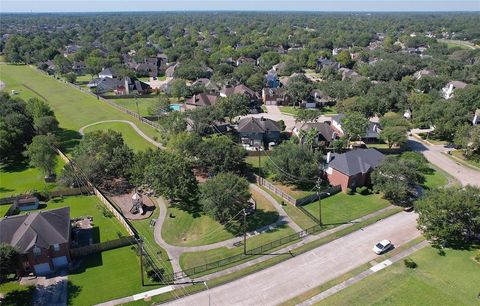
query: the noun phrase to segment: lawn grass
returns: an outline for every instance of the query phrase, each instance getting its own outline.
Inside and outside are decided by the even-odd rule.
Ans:
[[[57,183],[55,182],[49,183],[45,182],[43,173],[39,169],[29,166],[27,161],[21,161],[7,164],[0,164],[0,198],[2,198],[27,193],[34,190],[37,191],[51,191],[57,189]],[[65,163],[61,158],[57,156],[55,172],[58,176]]]
[[[10,306],[11,305],[32,305],[32,299],[34,290],[34,286],[24,286],[20,285],[18,281],[11,281],[4,283],[0,283],[0,293],[4,295],[4,299],[0,301],[0,305]]]
[[[4,204],[0,205],[0,218],[3,218],[5,216],[12,204]]]
[[[183,270],[212,262],[243,253],[244,249],[243,245],[229,248],[227,246],[206,251],[194,252],[189,252],[183,253],[180,257],[180,264]],[[285,237],[294,233],[292,229],[286,225],[283,225],[273,230],[251,237],[247,239],[247,251],[281,238]],[[226,266],[222,268],[228,268]]]
[[[145,291],[154,289],[159,286],[142,287],[141,282],[139,258],[132,246],[128,246],[120,248],[90,255],[80,258],[80,266],[76,269],[70,272],[68,278],[69,282],[68,287],[69,301],[68,305],[92,305],[114,299],[128,296]]]
[[[103,120],[120,119],[132,121],[146,134],[153,138],[155,136],[159,137],[159,133],[154,129],[134,118],[97,99],[91,95],[80,91],[72,87],[44,74],[32,67],[24,65],[16,65],[0,64],[0,73],[2,80],[6,85],[6,91],[14,90],[18,92],[18,96],[25,99],[36,97],[40,99],[46,99],[48,103],[54,111],[61,128],[75,132],[85,125]]]
[[[427,247],[409,256],[419,266],[415,269],[408,269],[401,261],[369,277],[320,302],[319,305],[447,305],[478,305],[478,298],[480,279],[480,265],[472,259],[476,250],[459,250],[445,249],[445,256],[439,255],[437,250],[431,247]]]
[[[425,182],[421,186],[427,189],[432,190],[436,188],[442,187],[448,184],[448,179],[444,173],[443,171],[432,165],[430,165],[432,172],[424,175],[425,179]]]
[[[119,223],[115,217],[105,217],[102,210],[105,206],[100,201],[97,197],[92,195],[93,196],[70,196],[62,198],[56,198],[51,200],[44,205],[41,204],[38,210],[55,209],[65,207],[70,207],[70,218],[74,218],[84,216],[92,216],[94,229],[93,240],[94,243],[107,241],[117,239],[120,235],[124,236],[128,235],[124,227]],[[21,212],[25,214],[29,212]]]
[[[160,209],[157,204],[155,210],[149,218],[141,220],[131,220],[131,223],[137,231],[144,242],[145,251],[149,253],[157,266],[164,269],[166,274],[170,274],[174,272],[169,261],[168,255],[165,250],[160,247],[156,242],[154,236],[154,228],[151,224],[151,220],[157,219],[159,217]]]
[[[288,115],[295,116],[297,115],[298,111],[300,108],[299,107],[289,106],[279,106],[281,112]],[[334,106],[324,106],[317,109],[321,112],[322,115],[330,116],[338,113],[335,108]]]
[[[158,101],[158,97],[154,96],[153,96],[146,98],[144,97],[136,99],[132,98],[124,98],[111,100],[114,102],[124,107],[133,112],[137,113],[139,112],[141,116],[148,116],[149,114],[148,110],[152,106]],[[137,102],[138,104],[138,110],[137,107]]]
[[[199,212],[188,212],[172,207],[168,207],[167,216],[162,228],[162,236],[166,242],[173,245],[188,246],[195,246],[211,244],[233,238],[236,234],[225,229],[224,225],[219,223],[209,216]],[[251,190],[252,196],[256,200],[257,211],[252,215],[247,218],[247,230],[252,231],[266,225],[270,225],[278,220],[278,213],[271,203],[258,192]],[[170,215],[174,216],[172,219]]]
[[[322,218],[322,223],[328,225],[335,225],[345,223],[369,214],[386,207],[390,205],[390,203],[377,194],[362,195],[358,194],[349,195],[344,193],[338,193],[336,194],[321,200]],[[302,206],[314,216],[318,216],[319,210],[318,201]]]
[[[107,129],[113,130],[122,134],[125,143],[132,149],[137,152],[145,150],[149,148],[156,149],[157,147],[140,136],[128,123],[122,122],[110,122],[106,123],[102,123],[94,125],[89,127],[84,130],[85,133],[90,132],[97,130],[109,130]]]

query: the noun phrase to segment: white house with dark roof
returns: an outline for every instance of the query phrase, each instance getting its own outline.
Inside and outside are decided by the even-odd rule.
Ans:
[[[451,81],[443,88],[442,89],[442,94],[443,98],[447,100],[452,98],[454,95],[454,91],[457,89],[464,89],[467,85],[466,83],[459,81]]]

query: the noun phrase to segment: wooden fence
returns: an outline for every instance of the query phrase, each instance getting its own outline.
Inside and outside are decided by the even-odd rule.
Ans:
[[[105,251],[125,246],[134,244],[137,242],[133,236],[124,236],[117,239],[107,241],[86,246],[75,248],[70,249],[70,255],[73,257],[77,257],[84,256]]]

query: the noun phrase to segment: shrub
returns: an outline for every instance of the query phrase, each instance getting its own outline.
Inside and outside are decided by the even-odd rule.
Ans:
[[[368,187],[364,186],[362,187],[360,187],[356,189],[356,192],[362,195],[367,195],[369,194],[369,190]]]
[[[353,191],[355,190],[351,188],[347,188],[347,194],[349,195],[353,195],[355,191]]]
[[[404,263],[407,268],[412,269],[414,269],[418,266],[417,265],[412,259],[408,258],[406,259],[404,259]]]
[[[479,264],[480,262],[480,250],[478,250],[474,258],[476,262],[477,261]]]
[[[107,209],[107,208],[102,205],[97,205],[97,208],[101,210],[104,217],[108,218],[112,218],[114,216],[112,212]]]

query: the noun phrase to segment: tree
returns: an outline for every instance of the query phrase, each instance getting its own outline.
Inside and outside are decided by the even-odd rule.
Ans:
[[[356,112],[351,112],[353,113],[348,113],[345,117],[343,121],[342,127],[345,132],[348,136],[349,141],[352,139],[356,140],[360,140],[362,136],[364,136],[367,130],[369,124],[369,120],[365,116],[360,113]]]
[[[480,125],[471,126],[469,125],[463,125],[458,128],[455,135],[454,142],[456,144],[462,148],[464,156],[468,159],[480,159]]]
[[[321,114],[321,111],[316,109],[310,110],[312,109],[299,109],[295,115],[295,121],[298,122],[316,122],[318,118]]]
[[[32,143],[27,146],[27,150],[23,153],[29,158],[30,165],[39,169],[43,172],[45,176],[51,176],[54,172],[56,164],[56,155],[54,149],[56,145],[56,141],[55,136],[51,134],[45,135],[38,135],[32,138]]]
[[[239,214],[240,211],[249,207],[248,199],[250,198],[249,185],[247,180],[232,173],[220,173],[213,178],[208,180],[202,185],[201,184],[199,201],[202,206],[205,213],[213,218],[223,224],[230,220]]]
[[[263,74],[259,72],[253,74],[247,79],[246,84],[248,87],[257,92],[261,91],[265,86],[266,80]]]
[[[53,111],[47,103],[36,98],[32,98],[34,99],[29,99],[26,105],[26,109],[29,114],[33,119],[33,124],[37,133],[45,135],[49,133],[56,133],[59,124],[55,117],[55,115]]]
[[[226,97],[220,97],[216,106],[222,114],[224,118],[225,117],[229,118],[229,120],[231,123],[234,117],[240,116],[247,115],[249,111],[249,100],[247,96],[240,94],[236,94]]]
[[[132,177],[132,181],[138,186],[142,185],[152,189],[157,196],[164,196],[171,200],[173,205],[177,206],[184,209],[194,209],[198,189],[197,182],[193,173],[192,165],[185,158],[178,154],[165,151],[148,149],[135,155],[131,169]]]
[[[26,110],[26,105],[24,101],[20,99],[12,99],[8,94],[0,93],[0,160],[4,161],[8,159],[18,159],[23,151],[25,146],[30,143],[34,134],[33,125],[33,120]]]
[[[418,227],[423,233],[425,237],[437,245],[448,246],[463,246],[471,243],[475,241],[480,233],[480,207],[479,203],[480,195],[480,189],[477,187],[467,186],[463,188],[455,187],[440,188],[426,193],[426,195],[416,202],[415,207],[419,215],[418,220]]]
[[[388,144],[388,147],[391,148],[395,145],[398,147],[400,147],[407,143],[407,128],[402,126],[387,126],[381,131],[380,136],[381,139]]]
[[[353,64],[354,63],[350,55],[350,52],[346,50],[343,50],[339,52],[339,53],[336,57],[336,61],[346,67],[351,67]]]
[[[91,182],[96,183],[101,183],[107,180],[124,177],[125,178],[129,176],[130,166],[132,162],[133,155],[133,151],[125,144],[121,133],[111,130],[104,131],[99,130],[91,132],[85,134],[83,138],[73,152],[72,156],[76,163]]]
[[[148,108],[148,111],[149,115],[159,117],[162,115],[169,113],[171,111],[169,98],[164,95],[159,95],[157,101]]]
[[[196,157],[199,150],[200,145],[202,141],[202,137],[195,133],[182,132],[171,136],[167,144],[167,148],[173,152],[177,152],[177,153],[190,159],[192,159]]]
[[[74,83],[75,83],[77,76],[74,72],[69,72],[64,75],[64,76],[67,81],[68,82],[73,84]]]
[[[408,205],[413,199],[416,193],[416,186],[423,181],[423,177],[415,162],[413,162],[408,159],[400,159],[394,156],[387,156],[377,167],[372,173],[371,176],[372,183],[376,192],[382,192],[385,198],[396,204],[404,206]]]
[[[6,243],[0,243],[0,280],[3,280],[7,276],[12,273],[16,273],[21,264],[20,259],[21,261],[21,256],[18,250],[13,246]]]
[[[190,120],[190,126],[194,132],[200,135],[204,135],[210,133],[212,128],[211,126],[214,122],[219,121],[224,119],[222,112],[217,107],[211,106],[202,107],[196,108],[187,112],[187,116]]]
[[[188,86],[186,84],[185,80],[180,79],[176,79],[172,81],[171,88],[171,95],[174,97],[179,98],[177,99],[188,97],[190,94],[190,90]]]
[[[287,88],[287,93],[291,98],[295,106],[298,102],[298,104],[303,100],[307,98],[310,93],[311,88],[303,78],[298,78],[294,77],[289,80],[289,82]]]
[[[234,143],[228,136],[222,135],[221,136],[215,135],[206,139],[200,144],[198,153],[197,154],[197,164],[200,169],[211,174],[216,174],[222,172],[239,172],[245,167],[244,159],[246,152],[244,148]]]
[[[311,184],[319,175],[320,172],[319,167],[322,160],[321,154],[313,151],[308,146],[301,146],[291,143],[284,143],[273,149],[266,163],[266,167],[269,172],[273,174],[274,179],[286,184],[299,186]]]
[[[62,75],[64,75],[68,73],[72,70],[72,66],[70,62],[67,58],[62,55],[58,54],[60,55],[56,55],[53,61],[55,65],[55,68],[56,72]]]

